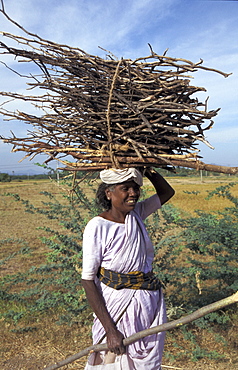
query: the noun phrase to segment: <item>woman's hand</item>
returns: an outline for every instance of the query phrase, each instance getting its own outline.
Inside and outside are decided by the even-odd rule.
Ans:
[[[107,333],[107,344],[110,351],[117,355],[121,355],[125,353],[126,351],[126,349],[124,345],[123,346],[123,341],[124,337],[122,333],[115,327],[114,329],[110,329]]]

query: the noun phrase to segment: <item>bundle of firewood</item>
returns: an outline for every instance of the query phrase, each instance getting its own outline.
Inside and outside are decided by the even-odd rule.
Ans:
[[[40,73],[28,76],[29,80],[27,84],[31,91],[36,89],[38,93],[34,95],[23,95],[10,92],[0,92],[2,96],[28,101],[41,110],[42,114],[36,115],[20,111],[9,111],[2,106],[0,112],[7,119],[15,119],[30,124],[32,128],[26,137],[1,137],[4,141],[13,145],[13,151],[24,151],[29,158],[41,153],[49,155],[46,162],[56,159],[72,170],[97,170],[108,167],[147,166],[171,168],[176,165],[199,168],[206,165],[199,161],[197,146],[200,141],[210,146],[205,137],[204,132],[212,127],[214,118],[219,109],[208,111],[206,102],[200,102],[193,94],[206,89],[191,85],[191,74],[199,69],[214,71],[226,77],[229,75],[220,71],[203,66],[202,60],[196,63],[186,60],[156,54],[150,46],[150,56],[135,59],[118,59],[108,52],[105,58],[90,55],[80,49],[58,44],[41,38],[28,32],[18,25],[26,33],[26,37],[18,36],[2,32],[7,40],[16,42],[21,47],[13,47],[1,41],[0,46],[1,54],[11,54],[19,60],[27,63],[32,62],[39,67]],[[44,92],[39,94],[39,88]]]

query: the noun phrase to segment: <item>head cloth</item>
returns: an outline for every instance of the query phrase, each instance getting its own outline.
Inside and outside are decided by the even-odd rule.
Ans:
[[[107,184],[115,184],[124,182],[132,179],[133,180],[140,186],[144,185],[143,184],[143,180],[142,175],[136,168],[118,169],[111,168],[111,169],[101,171],[100,173],[100,177],[103,182]]]

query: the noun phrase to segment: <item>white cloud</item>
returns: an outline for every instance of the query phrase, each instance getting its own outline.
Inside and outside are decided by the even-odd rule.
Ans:
[[[138,33],[142,37],[152,22],[157,22],[169,13],[173,4],[178,2],[178,0],[161,0],[157,2],[153,0],[133,0],[121,2],[121,0],[106,0],[102,1],[92,0],[77,0],[59,1],[53,0],[49,2],[48,0],[22,0],[16,8],[14,0],[9,0],[7,4],[6,9],[9,15],[28,30],[34,33],[38,33],[41,37],[61,43],[65,43],[70,45],[79,47],[87,52],[94,53],[98,52],[97,46],[105,47],[114,46],[112,52],[116,53],[117,49],[125,49],[126,44],[132,44],[129,40],[133,34],[136,39]],[[3,25],[8,29],[13,29],[12,25],[4,19]]]

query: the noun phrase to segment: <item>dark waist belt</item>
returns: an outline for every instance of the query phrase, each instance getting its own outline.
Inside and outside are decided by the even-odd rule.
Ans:
[[[161,289],[161,283],[157,277],[151,272],[145,273],[138,271],[128,273],[124,274],[123,273],[119,273],[100,267],[98,271],[97,276],[102,283],[115,289],[118,290],[126,288],[133,289],[156,290]]]

